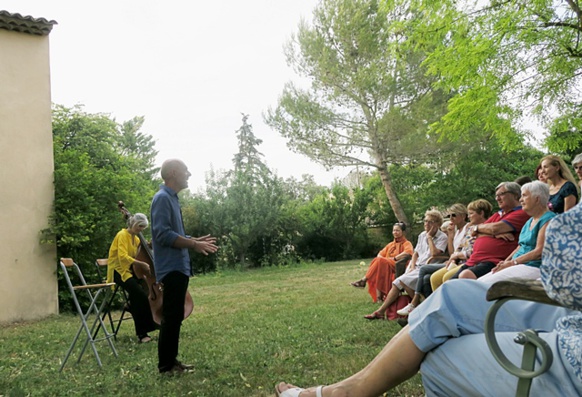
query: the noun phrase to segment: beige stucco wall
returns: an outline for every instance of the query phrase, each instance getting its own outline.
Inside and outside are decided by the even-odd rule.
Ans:
[[[0,323],[41,318],[58,312],[56,268],[56,251],[54,246],[40,244],[40,230],[46,228],[53,198],[53,164],[49,54],[49,36],[39,36],[0,29],[0,184],[0,281]]]

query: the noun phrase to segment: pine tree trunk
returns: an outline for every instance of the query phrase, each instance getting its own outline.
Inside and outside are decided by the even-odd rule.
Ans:
[[[408,221],[407,217],[397,196],[393,189],[391,178],[390,174],[386,167],[379,167],[378,169],[382,182],[384,188],[388,198],[390,204],[395,215],[399,222],[404,222],[407,226],[411,226]]]

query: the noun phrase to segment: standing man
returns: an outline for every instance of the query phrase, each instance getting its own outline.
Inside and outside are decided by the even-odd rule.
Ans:
[[[162,310],[163,318],[159,335],[158,352],[158,368],[160,373],[186,372],[194,368],[177,360],[181,325],[184,317],[184,307],[191,269],[188,248],[204,255],[217,252],[216,239],[208,235],[197,238],[190,237],[185,234],[178,194],[182,190],[188,187],[188,180],[191,175],[186,166],[181,160],[171,159],[163,163],[161,169],[161,176],[164,182],[152,200],[151,211],[151,222],[155,269],[157,281],[163,284],[164,293]]]

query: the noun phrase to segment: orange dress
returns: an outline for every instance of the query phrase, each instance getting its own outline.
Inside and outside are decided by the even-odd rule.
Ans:
[[[379,253],[377,257],[373,259],[366,274],[367,283],[368,287],[368,291],[374,302],[378,301],[377,291],[379,291],[385,296],[391,288],[393,282],[395,277],[395,262],[392,258],[404,252],[412,256],[414,251],[411,243],[405,237],[401,237],[387,244]]]

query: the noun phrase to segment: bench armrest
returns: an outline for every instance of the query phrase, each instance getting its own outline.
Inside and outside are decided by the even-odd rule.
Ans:
[[[532,301],[540,303],[556,305],[561,306],[561,304],[548,297],[544,288],[540,280],[516,279],[511,279],[513,280],[500,281],[493,284],[487,291],[486,300],[491,301],[506,298],[518,299]]]

